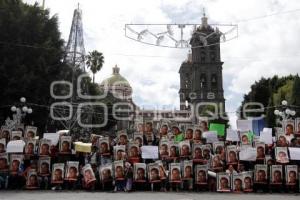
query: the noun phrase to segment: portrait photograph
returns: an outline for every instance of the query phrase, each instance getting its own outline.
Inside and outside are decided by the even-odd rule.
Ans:
[[[150,182],[158,182],[160,181],[159,170],[160,172],[159,165],[158,163],[150,163],[147,165],[148,171],[148,178]]]
[[[141,147],[143,144],[143,133],[135,132],[133,136],[133,138],[134,142],[135,142]]]
[[[1,126],[1,131],[0,138],[2,138],[6,139],[7,143],[10,138],[11,134],[11,129],[10,129],[5,126]]]
[[[56,163],[52,165],[52,171],[51,182],[54,183],[62,183],[64,182],[64,178],[65,172],[64,174],[65,164],[63,163]]]
[[[18,174],[20,167],[23,162],[23,158],[24,159],[23,155],[17,154],[11,154],[10,157],[10,173],[13,174]]]
[[[24,149],[25,155],[34,155],[35,153],[36,144],[36,140],[34,139],[29,138],[25,140],[26,144],[25,145],[25,151]]]
[[[170,182],[181,182],[181,170],[180,163],[170,163],[169,172],[170,170]]]
[[[41,139],[39,142],[39,156],[48,156],[50,153],[51,140],[45,139]]]
[[[230,192],[231,188],[231,182],[230,175],[226,173],[222,173],[224,172],[220,173],[217,173],[217,191],[222,192]]]
[[[167,158],[169,155],[169,141],[166,139],[164,139],[160,141],[159,146],[159,150],[160,158]]]
[[[188,140],[184,140],[186,141],[181,141],[179,144],[179,151],[180,157],[189,157],[191,153],[190,141]]]
[[[126,145],[128,141],[128,136],[126,130],[122,130],[117,133],[118,139],[119,146],[120,145]]]
[[[226,153],[227,151],[226,156],[226,158],[227,164],[237,164],[238,160],[237,153],[237,149],[235,145],[230,145],[232,146],[227,146]]]
[[[102,137],[101,139],[100,137],[98,141],[99,145],[99,151],[101,155],[110,155],[110,148],[109,137]]]
[[[271,183],[274,184],[282,184],[283,182],[282,166],[283,165],[272,165],[271,168]]]
[[[184,160],[183,163],[182,178],[184,180],[192,180],[193,178],[193,161],[191,160]]]
[[[295,123],[295,129],[296,127],[295,134],[296,136],[300,136],[300,118],[296,118]]]
[[[133,169],[134,171],[134,181],[137,182],[145,182],[146,180],[146,169],[147,167],[145,163],[134,163]]]
[[[5,138],[1,138],[0,141],[0,154],[3,153],[7,152],[6,151],[6,139]]]
[[[254,182],[257,183],[266,184],[268,181],[268,166],[266,165],[257,164],[255,165]]]
[[[140,148],[138,144],[134,142],[130,142],[128,146],[128,152],[127,154],[129,158],[139,158],[140,156]]]
[[[223,141],[218,141],[220,142],[214,142],[213,145],[213,150],[214,154],[216,154],[220,155],[225,153],[225,147],[224,147],[225,145]]]
[[[106,165],[102,165],[100,168],[100,180],[105,183],[106,182],[112,182],[113,180],[113,171],[112,164],[104,164]]]
[[[174,142],[170,142],[169,145],[169,157],[172,158],[177,158],[178,156],[178,144]]]
[[[202,137],[202,132],[199,126],[195,126],[193,130],[193,140],[197,142],[197,141],[201,141]]]
[[[208,176],[208,166],[206,165],[196,165],[195,170],[196,175],[195,177],[196,181],[195,179],[196,184],[207,184]]]
[[[257,152],[257,156],[256,159],[259,160],[264,160],[265,158],[265,144],[261,142],[257,142],[256,141],[255,146]]]
[[[38,161],[38,174],[41,176],[49,176],[51,174],[50,170],[51,162],[51,158],[49,157],[40,157]]]
[[[37,127],[31,126],[27,126],[26,125],[25,130],[24,138],[29,138],[34,139],[36,137],[37,131]]]
[[[276,147],[275,150],[276,162],[281,163],[289,163],[288,151],[287,147]]]
[[[185,130],[185,139],[188,140],[192,140],[193,138],[193,127],[191,126],[187,126],[187,128]]]
[[[208,161],[209,160],[211,159],[212,152],[212,148],[211,144],[204,144],[206,145],[201,145],[203,159]]]
[[[287,185],[295,185],[297,184],[298,176],[298,166],[296,165],[286,165],[285,168],[285,180]]]
[[[295,121],[293,120],[283,120],[284,134],[287,135],[293,135],[295,131]]]
[[[37,171],[35,170],[31,170],[27,173],[26,188],[29,189],[35,189],[39,188],[39,185]]]
[[[86,164],[82,169],[82,171],[85,183],[88,184],[92,182],[96,181],[96,178],[92,168],[90,164]]]
[[[253,190],[253,172],[251,171],[244,171],[246,172],[242,172],[243,178],[243,188],[244,192],[252,192]]]
[[[232,182],[231,187],[232,185],[232,191],[234,192],[238,192],[238,193],[243,191],[243,175],[239,173],[237,174],[232,174]]]
[[[67,161],[66,166],[66,172],[65,179],[71,181],[76,181],[78,177],[79,173],[79,162],[77,161]]]
[[[240,132],[240,141],[242,145],[245,145],[250,144],[251,140],[250,142],[248,135],[248,132]]]
[[[114,174],[115,180],[124,180],[125,178],[124,169],[124,165],[123,161],[114,161]]]
[[[220,155],[213,155],[210,162],[210,168],[215,171],[216,170],[218,171],[223,169],[223,162]]]
[[[71,150],[72,138],[71,136],[60,136],[59,141],[59,150],[61,154],[71,154]]]
[[[167,179],[167,177],[168,175],[164,165],[163,166],[163,162],[161,160],[158,160],[154,162],[157,163],[159,166],[159,176],[161,180],[163,180]]]
[[[126,151],[126,146],[124,145],[118,145],[113,147],[114,149],[114,158],[116,161],[123,160],[126,158],[126,153],[125,149]]]
[[[192,146],[192,154],[193,160],[199,160],[197,161],[203,160],[202,149],[202,145],[200,144],[195,144],[195,142]]]
[[[23,135],[22,131],[20,131],[14,130],[16,131],[11,131],[10,141],[11,140],[21,140]]]

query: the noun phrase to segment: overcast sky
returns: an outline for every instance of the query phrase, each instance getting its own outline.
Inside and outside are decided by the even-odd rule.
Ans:
[[[271,77],[276,74],[280,76],[299,73],[300,46],[300,0],[225,0],[130,0],[111,0],[107,1],[91,0],[46,0],[46,8],[50,9],[51,15],[58,14],[60,27],[63,39],[67,40],[74,10],[79,2],[83,13],[84,36],[86,52],[96,49],[105,55],[105,63],[103,69],[96,75],[96,81],[100,82],[112,73],[112,68],[116,63],[120,68],[120,73],[129,80],[133,89],[133,99],[141,107],[159,108],[166,107],[179,107],[179,76],[178,71],[181,64],[186,58],[188,49],[173,49],[149,46],[127,39],[124,35],[124,24],[129,23],[201,23],[203,6],[211,23],[228,23],[238,24],[239,30],[239,38],[221,44],[221,55],[223,63],[223,77],[226,102],[226,108],[231,120],[231,124],[235,127],[235,111],[240,104],[244,94],[249,92],[251,84],[263,77]],[[32,3],[37,0],[25,0],[25,2]],[[41,4],[42,0],[38,0]]]

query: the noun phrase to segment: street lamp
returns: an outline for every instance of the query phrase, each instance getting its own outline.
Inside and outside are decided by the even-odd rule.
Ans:
[[[274,112],[275,115],[282,118],[284,120],[286,120],[290,118],[290,117],[294,117],[296,115],[296,111],[295,110],[291,110],[288,106],[288,102],[285,100],[284,100],[280,103],[282,104],[282,108],[281,110],[277,109]]]
[[[11,110],[14,114],[15,112],[14,116],[15,124],[21,124],[21,120],[27,115],[25,114],[31,114],[33,112],[32,108],[29,107],[25,105],[26,101],[26,98],[25,97],[21,97],[20,99],[21,105],[20,103],[20,107],[13,105],[11,108]]]

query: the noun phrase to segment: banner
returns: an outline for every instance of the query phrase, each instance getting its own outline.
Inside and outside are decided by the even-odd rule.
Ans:
[[[142,146],[141,148],[142,154],[142,158],[145,159],[158,159],[158,146]]]

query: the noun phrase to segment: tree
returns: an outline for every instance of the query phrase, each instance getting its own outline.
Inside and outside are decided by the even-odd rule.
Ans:
[[[104,61],[104,58],[102,53],[95,50],[91,52],[89,52],[89,55],[87,57],[87,62],[86,60],[87,68],[90,68],[91,72],[92,70],[93,76],[93,84],[95,79],[95,74],[102,69]]]

